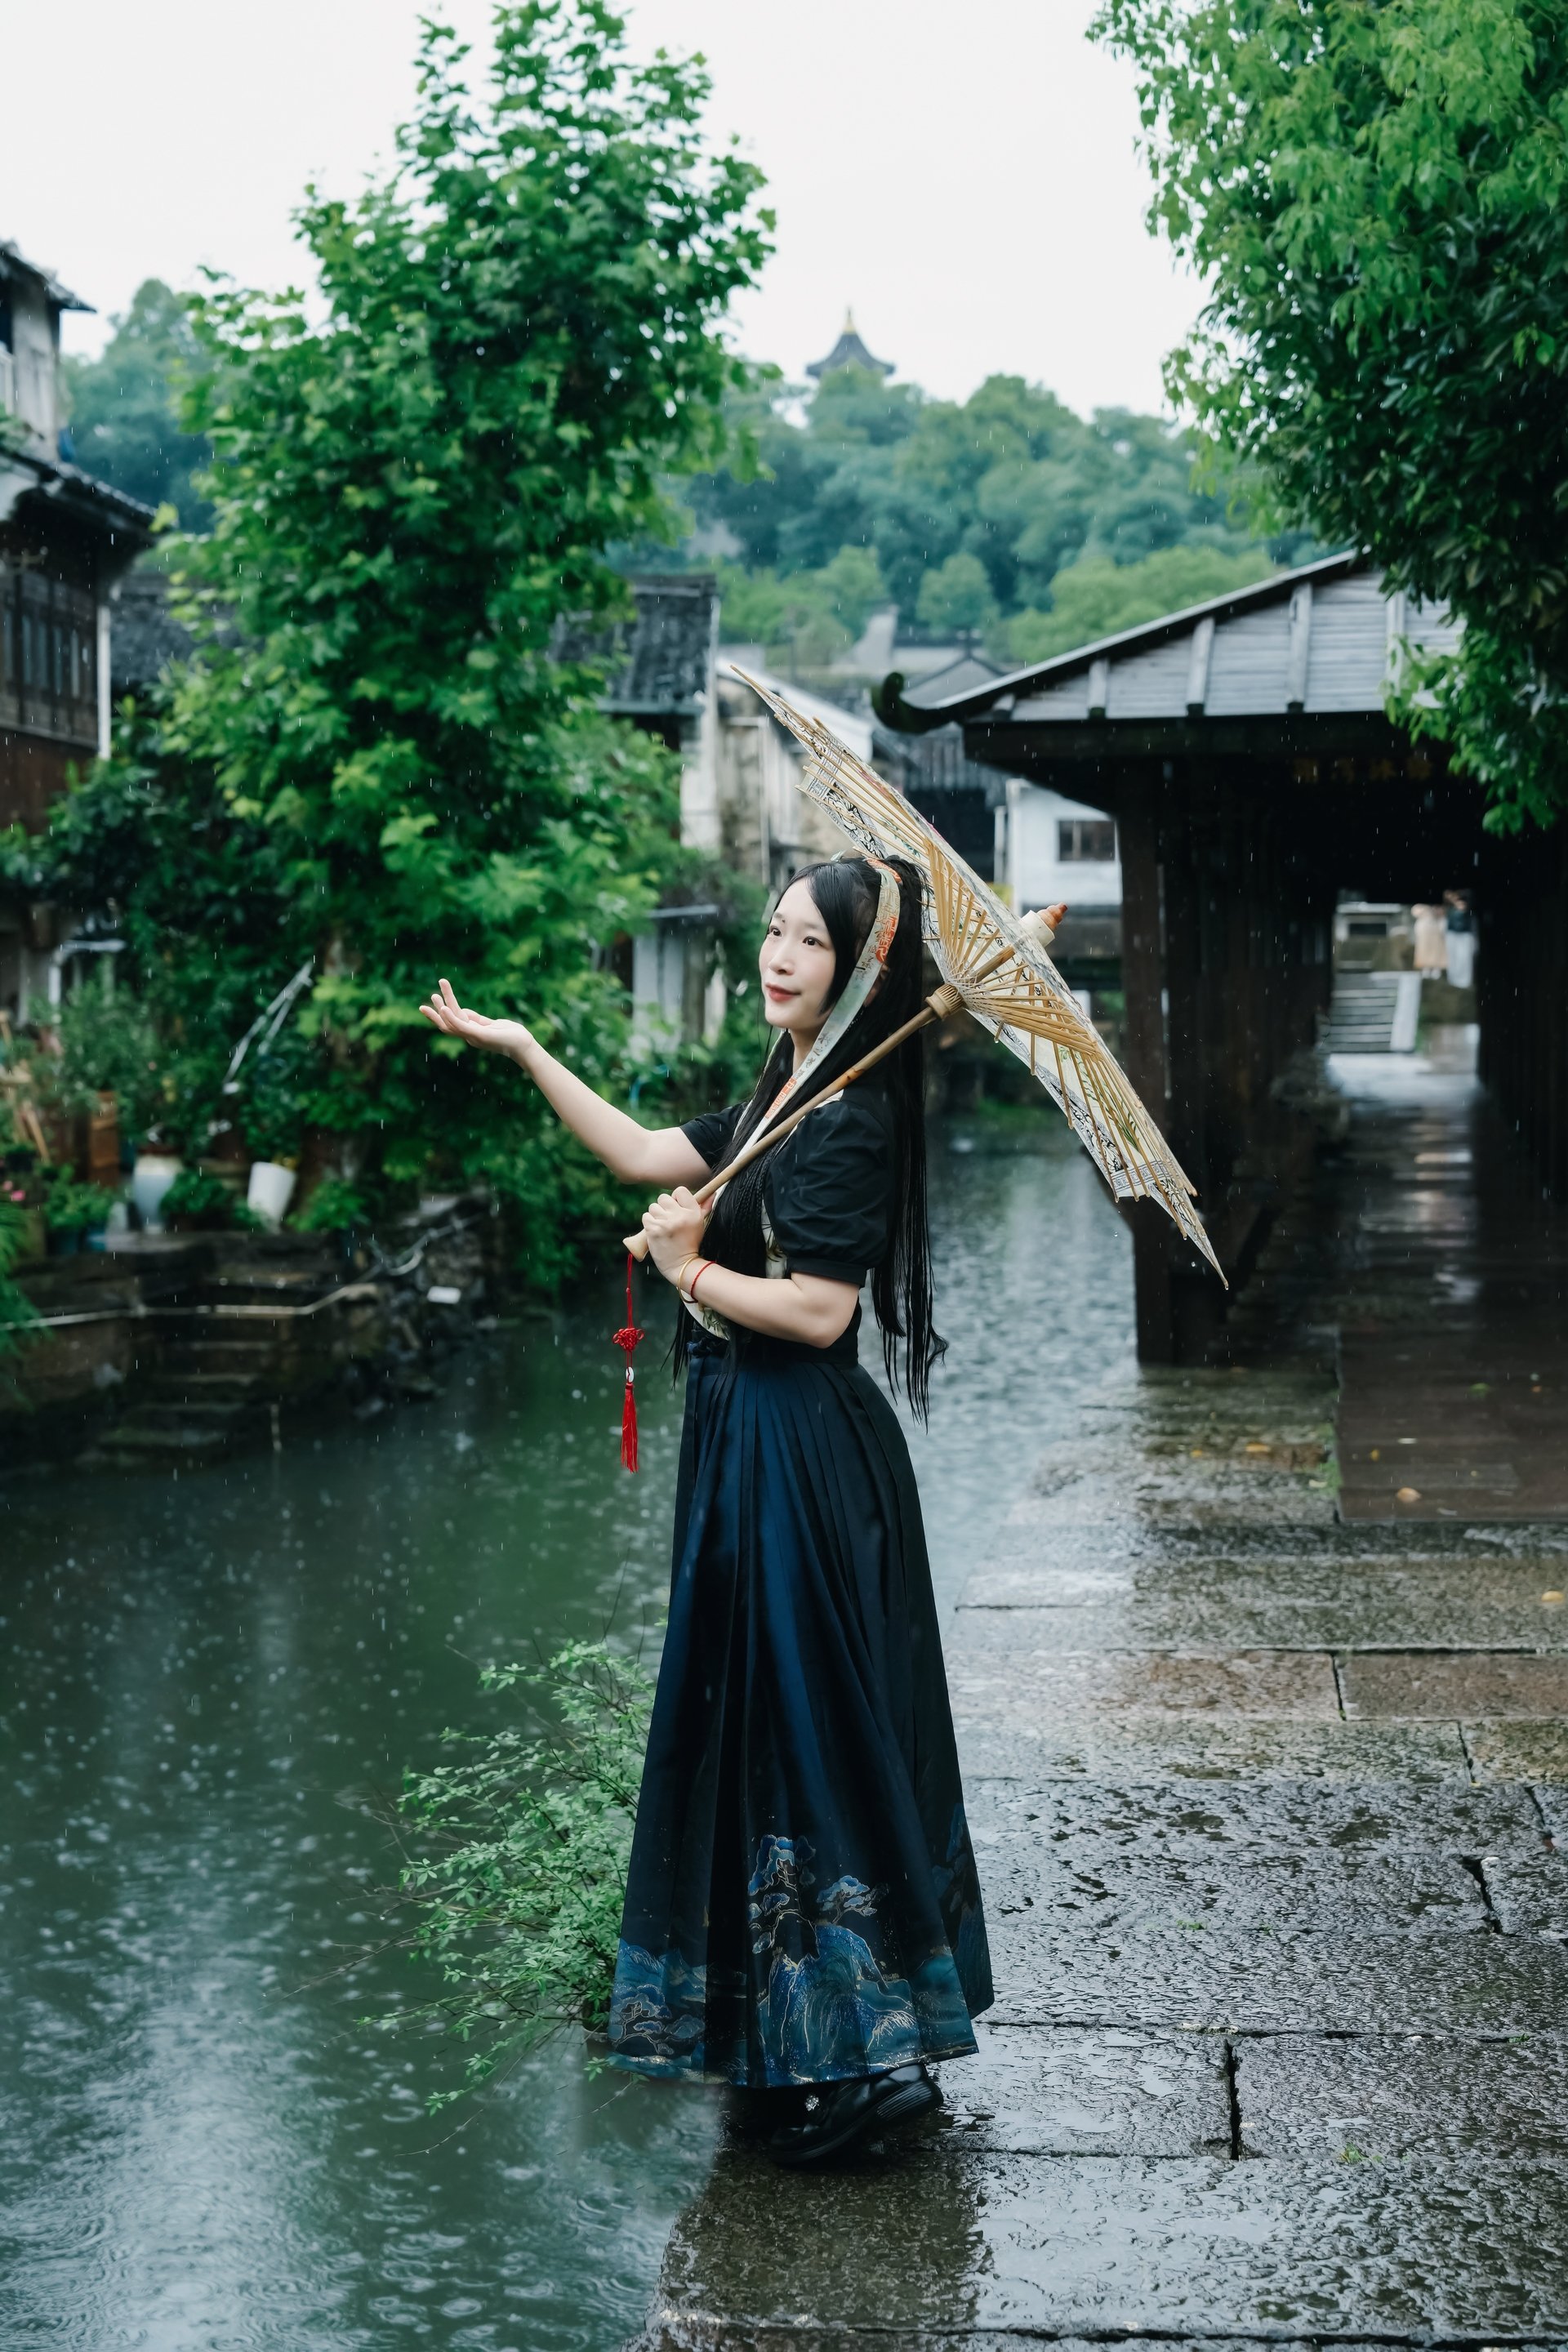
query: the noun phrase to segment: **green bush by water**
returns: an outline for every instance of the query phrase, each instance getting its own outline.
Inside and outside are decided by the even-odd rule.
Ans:
[[[408,1774],[396,1811],[405,1854],[396,1901],[415,1920],[405,1946],[416,1960],[436,1964],[444,1990],[413,2012],[414,2021],[437,2018],[471,2048],[459,2086],[433,2095],[433,2110],[461,2098],[553,2032],[577,2024],[595,2034],[606,2027],[636,1806],[646,1746],[653,1684],[640,1666],[597,1643],[577,1642],[558,1651],[542,1668],[496,1667],[482,1675],[487,1692],[536,1692],[559,1727],[543,1735],[510,1726],[487,1735],[444,1733],[459,1758],[426,1774]],[[411,2022],[407,2011],[380,2020],[386,2028]]]

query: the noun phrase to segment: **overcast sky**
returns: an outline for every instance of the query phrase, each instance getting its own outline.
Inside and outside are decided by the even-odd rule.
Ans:
[[[1085,39],[1090,0],[637,0],[631,15],[638,46],[703,50],[713,72],[712,131],[736,134],[766,173],[778,218],[777,251],[760,290],[736,311],[738,342],[795,375],[835,341],[847,304],[872,350],[935,394],[963,397],[990,372],[1019,373],[1078,405],[1161,405],[1160,358],[1194,316],[1196,293],[1142,226],[1147,192],[1130,73]],[[417,6],[384,0],[71,0],[67,46],[51,11],[0,0],[8,100],[0,147],[0,234],[58,271],[100,314],[68,325],[68,349],[92,350],[144,276],[189,284],[203,263],[268,287],[300,279],[289,217],[308,178],[349,194],[388,146],[391,128],[409,106]],[[447,0],[446,18],[482,44],[489,0]]]

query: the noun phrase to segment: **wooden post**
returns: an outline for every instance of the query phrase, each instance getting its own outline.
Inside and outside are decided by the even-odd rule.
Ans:
[[[1152,790],[1128,798],[1118,822],[1122,881],[1122,970],[1126,1013],[1126,1051],[1128,1077],[1162,1130],[1167,1121],[1167,1074],[1158,821]],[[1133,1236],[1137,1347],[1141,1362],[1165,1365],[1176,1360],[1172,1310],[1170,1225],[1151,1203],[1139,1203],[1130,1211]]]
[[[1186,822],[1164,835],[1161,866],[1166,1009],[1165,1035],[1168,1139],[1198,1192],[1200,1204],[1214,1212],[1210,1084],[1214,1041],[1204,999],[1200,888],[1189,803]],[[1212,1271],[1173,1234],[1166,1242],[1171,1361],[1205,1363],[1224,1315],[1224,1294]]]

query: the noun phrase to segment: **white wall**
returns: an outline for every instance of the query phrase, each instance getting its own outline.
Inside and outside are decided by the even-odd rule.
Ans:
[[[681,1043],[682,1030],[686,937],[682,927],[666,923],[633,939],[633,1049],[643,1055],[674,1052]]]
[[[997,810],[996,875],[1008,887],[1015,908],[1021,913],[1065,899],[1073,910],[1121,908],[1121,875],[1119,857],[1104,863],[1064,858],[1059,854],[1059,825],[1071,819],[1103,820],[1103,812],[1019,779],[1008,780],[1005,803]]]
[[[13,277],[9,282],[12,314],[13,360],[11,398],[16,415],[30,428],[35,446],[41,446],[53,457],[58,427],[58,361],[48,305],[42,287],[29,278]]]

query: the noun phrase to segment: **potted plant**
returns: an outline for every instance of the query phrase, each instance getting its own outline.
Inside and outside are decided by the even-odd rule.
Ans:
[[[70,1255],[82,1249],[88,1234],[106,1227],[115,1195],[97,1184],[76,1181],[73,1168],[68,1165],[52,1171],[48,1179],[42,1206],[50,1255]]]
[[[228,1231],[253,1221],[223,1178],[210,1169],[199,1168],[183,1170],[163,1198],[162,1212],[165,1225],[176,1232]]]
[[[283,1221],[296,1190],[304,1122],[300,1093],[308,1065],[308,1050],[292,1032],[284,1032],[247,1064],[243,1076],[242,1129],[255,1156],[250,1170],[246,1204],[266,1225],[276,1230]]]

